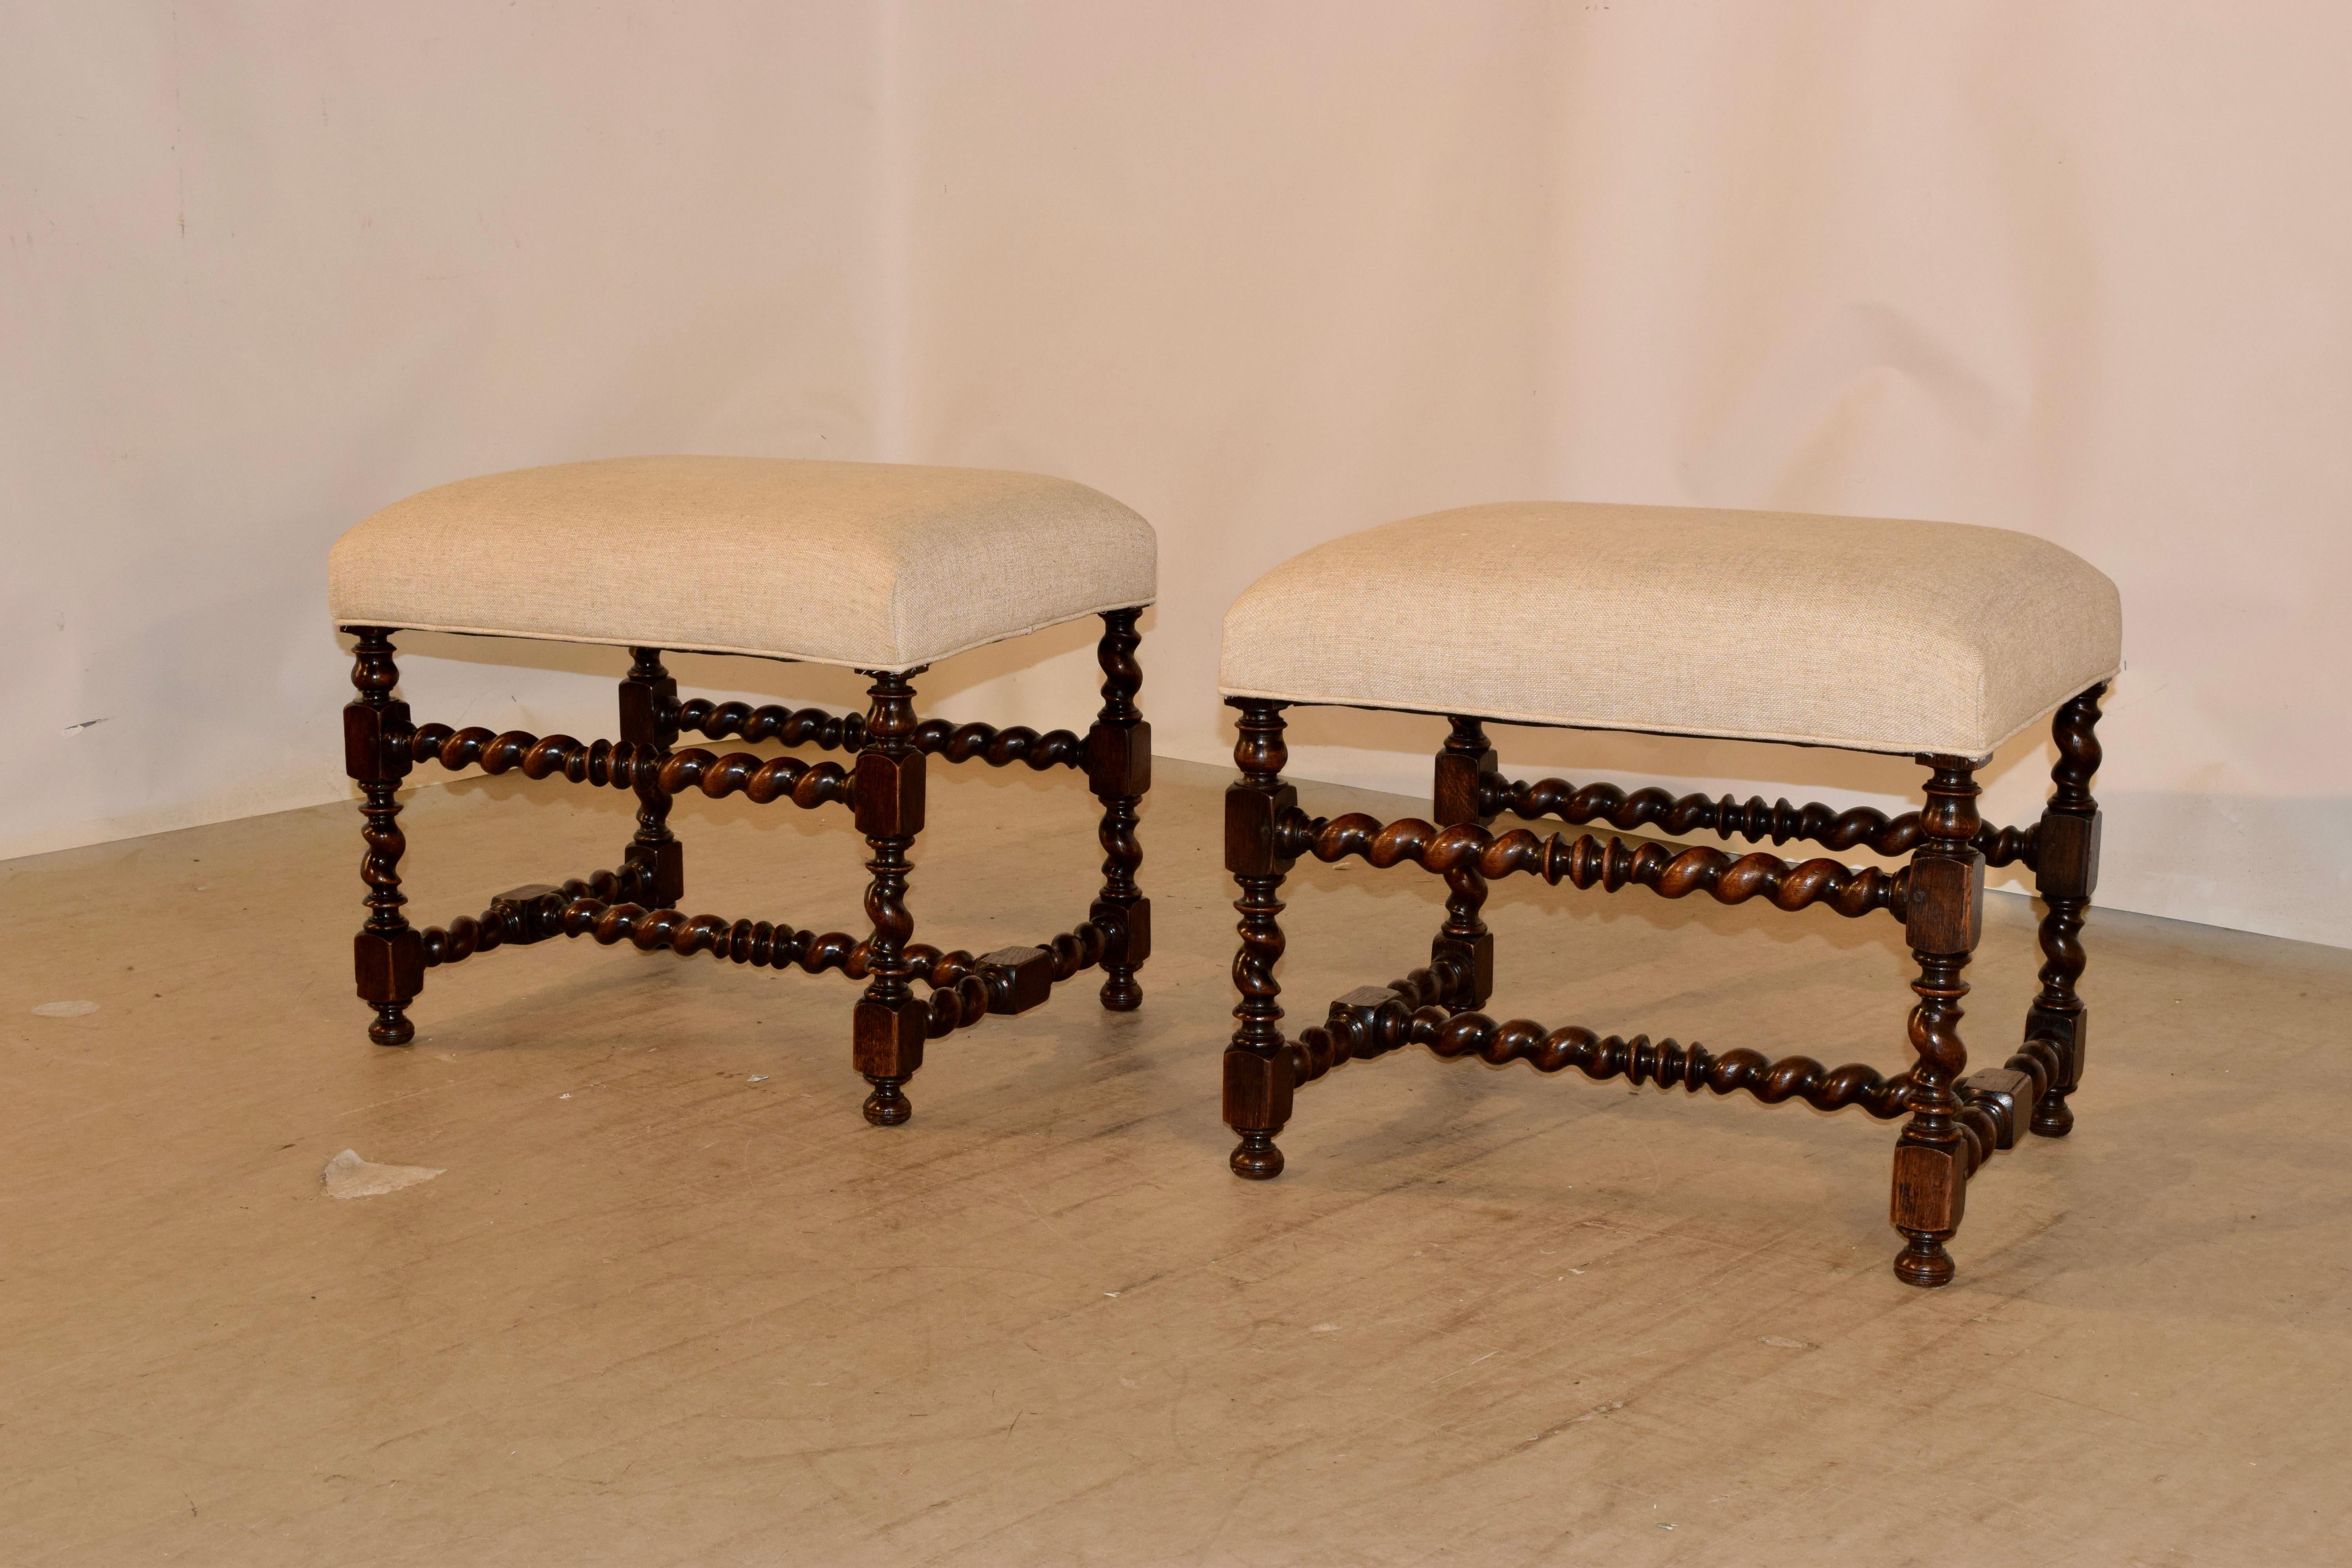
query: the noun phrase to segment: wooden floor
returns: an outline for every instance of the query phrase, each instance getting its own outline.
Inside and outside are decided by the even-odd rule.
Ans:
[[[1143,825],[1159,943],[1140,1014],[1104,1015],[1085,975],[1040,1011],[934,1044],[905,1129],[867,1128],[847,1058],[849,983],[558,941],[430,973],[412,1050],[372,1048],[348,978],[359,847],[354,808],[298,812],[6,864],[0,883],[0,1564],[1065,1563],[2316,1564],[2346,1562],[2344,1482],[2352,1457],[2352,953],[2102,912],[2089,928],[2094,1043],[2075,1135],[2005,1153],[1973,1187],[1951,1289],[1925,1294],[1891,1279],[1886,1125],[1403,1054],[1346,1068],[1302,1093],[1278,1183],[1234,1180],[1216,1107],[1233,919],[1215,847],[1219,773],[1164,763]],[[1497,890],[1501,1015],[1901,1066],[1906,976],[1896,924],[1519,886]],[[913,896],[919,939],[980,951],[1068,929],[1096,881],[1092,803],[1077,784],[938,766]],[[442,923],[505,887],[610,866],[629,828],[614,792],[483,781],[421,792],[410,810],[412,914]],[[685,802],[689,910],[858,930],[859,849],[844,813]],[[1442,883],[1414,871],[1310,867],[1295,879],[1286,982],[1297,1014],[1416,963],[1440,918]],[[1994,897],[1965,1028],[1985,1061],[2008,1054],[2032,988],[2031,907]],[[342,1149],[446,1172],[409,1190],[348,1202],[320,1195],[320,1167]]]

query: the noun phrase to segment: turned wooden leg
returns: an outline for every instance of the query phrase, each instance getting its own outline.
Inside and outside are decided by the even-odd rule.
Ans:
[[[1103,705],[1086,742],[1089,786],[1103,806],[1098,837],[1105,853],[1103,887],[1087,917],[1106,932],[1100,1001],[1107,1010],[1126,1011],[1139,1007],[1143,994],[1135,976],[1150,951],[1150,903],[1139,891],[1136,879],[1143,856],[1137,832],[1138,807],[1150,783],[1151,731],[1133,701],[1143,677],[1135,655],[1140,640],[1136,628],[1139,608],[1104,613],[1105,631],[1098,643],[1098,660],[1105,677],[1101,690]]]
[[[852,782],[856,825],[868,841],[870,880],[864,905],[872,927],[866,954],[868,986],[856,1007],[853,1036],[854,1064],[873,1089],[863,1107],[866,1121],[877,1126],[901,1126],[913,1113],[902,1086],[921,1066],[929,1016],[928,1005],[914,995],[906,949],[914,927],[906,901],[910,849],[923,824],[927,757],[915,747],[911,677],[920,668],[904,673],[872,672],[871,701]]]
[[[2038,936],[2044,962],[2039,974],[2041,989],[2028,1013],[2025,1039],[2046,1038],[2055,1047],[2061,1071],[2034,1106],[2030,1131],[2042,1136],[2062,1137],[2071,1131],[2074,1119],[2066,1100],[2079,1085],[2087,1045],[2087,1011],[2074,987],[2087,963],[2080,936],[2097,878],[2102,817],[2089,786],[2103,756],[2095,732],[2104,683],[2079,695],[2057,710],[2053,728],[2059,758],[2053,769],[2053,792],[2039,827],[2036,847],[2037,889],[2046,908]]]
[[[1447,918],[1432,944],[1432,971],[1450,977],[1444,1005],[1458,1014],[1483,1007],[1493,991],[1493,935],[1479,915],[1488,894],[1486,880],[1475,864],[1465,863],[1444,873],[1448,887]],[[1455,716],[1451,720],[1452,732],[1435,760],[1433,802],[1433,819],[1438,827],[1488,825],[1495,814],[1485,809],[1485,781],[1498,774],[1498,762],[1478,719]]]
[[[1955,1267],[1945,1244],[1958,1230],[1964,1210],[1969,1152],[1958,1121],[1962,1107],[1954,1087],[1966,1068],[1967,1055],[1958,1030],[1968,984],[1962,975],[1981,933],[1983,858],[1970,841],[1979,826],[1973,763],[1940,754],[1919,759],[1933,770],[1906,885],[1906,939],[1921,972],[1912,987],[1919,999],[1909,1016],[1909,1039],[1917,1058],[1913,1070],[1909,1121],[1898,1141],[1894,1165],[1892,1220],[1907,1243],[1893,1264],[1897,1278],[1917,1287],[1938,1287],[1952,1279]]]
[[[636,868],[638,884],[634,895],[653,909],[676,909],[683,897],[682,847],[667,824],[673,800],[653,773],[641,772],[633,783],[638,801],[637,827],[625,856],[625,864]],[[677,686],[663,666],[657,647],[634,647],[632,668],[619,689],[620,740],[657,761],[667,761],[680,732]]]
[[[1292,859],[1281,853],[1276,826],[1283,813],[1296,805],[1296,791],[1279,778],[1286,756],[1281,703],[1247,699],[1230,700],[1241,713],[1235,758],[1243,776],[1225,792],[1225,858],[1237,884],[1240,944],[1233,972],[1240,1000],[1234,1011],[1238,1025],[1223,1057],[1223,1118],[1240,1138],[1229,1162],[1235,1174],[1252,1180],[1271,1179],[1284,1169],[1283,1154],[1274,1142],[1289,1118],[1297,1071],[1279,1023],[1283,1016],[1274,971],[1286,944],[1277,919],[1284,907],[1277,894]]]
[[[361,786],[365,850],[362,869],[368,918],[353,942],[356,994],[375,1009],[368,1037],[378,1046],[401,1047],[412,1043],[415,1032],[405,1010],[421,990],[424,963],[421,934],[405,921],[397,868],[406,845],[398,823],[397,788],[413,765],[405,746],[413,727],[406,704],[392,698],[398,678],[389,628],[351,627],[359,640],[352,679],[357,696],[343,710],[347,774]]]

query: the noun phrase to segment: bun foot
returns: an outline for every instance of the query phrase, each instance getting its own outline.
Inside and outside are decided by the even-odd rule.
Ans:
[[[2074,1125],[2074,1118],[2064,1095],[2048,1095],[2036,1104],[2030,1124],[2032,1132],[2040,1136],[2053,1138],[2065,1137]]]
[[[901,1090],[898,1079],[869,1079],[874,1089],[864,1102],[863,1110],[866,1119],[870,1124],[887,1127],[902,1125],[911,1119],[912,1106]]]
[[[379,1005],[374,1019],[369,1026],[368,1037],[373,1044],[383,1047],[405,1047],[413,1042],[415,1036],[414,1023],[405,1016],[404,1002]]]
[[[1127,1012],[1139,1009],[1144,994],[1132,971],[1116,970],[1110,972],[1099,992],[1101,1003],[1106,1011]]]
[[[1955,1275],[1955,1265],[1940,1240],[1932,1237],[1914,1235],[1894,1262],[1894,1271],[1897,1279],[1909,1285],[1925,1289],[1939,1288],[1951,1282]]]
[[[1230,1159],[1231,1169],[1238,1176],[1251,1180],[1268,1180],[1279,1174],[1284,1168],[1285,1160],[1270,1131],[1243,1131],[1238,1143]]]

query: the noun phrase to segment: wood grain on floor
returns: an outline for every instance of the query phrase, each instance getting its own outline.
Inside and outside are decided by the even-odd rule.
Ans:
[[[1139,1014],[1105,1015],[1083,977],[1038,1011],[933,1043],[905,1129],[866,1127],[848,1056],[849,983],[557,941],[429,973],[411,1050],[370,1047],[347,957],[360,908],[354,808],[297,812],[7,863],[0,880],[0,1562],[11,1564],[1397,1563],[2313,1564],[2343,1561],[2341,1484],[2352,1454],[2352,1151],[2346,1141],[2352,953],[2101,911],[2087,932],[2095,1037],[2075,1135],[2004,1154],[1971,1192],[1953,1289],[1923,1294],[1891,1279],[1885,1125],[1404,1054],[1346,1068],[1302,1092],[1278,1182],[1234,1181],[1216,1107],[1233,919],[1217,857],[1219,772],[1163,763],[1142,826],[1157,940]],[[1496,889],[1500,1015],[1902,1066],[1906,972],[1895,924],[1515,886]],[[920,940],[982,952],[1069,928],[1097,881],[1092,801],[1075,782],[938,767],[911,895]],[[625,796],[479,779],[410,797],[412,916],[444,923],[501,888],[610,866],[630,832]],[[691,910],[857,931],[861,849],[845,816],[693,800],[679,808]],[[1442,916],[1442,883],[1413,871],[1309,866],[1293,879],[1285,993],[1297,1016],[1418,962]],[[1963,1027],[1984,1061],[2013,1045],[2032,985],[2032,906],[1995,896]],[[444,1175],[362,1201],[322,1198],[320,1168],[341,1150]],[[1309,805],[1402,813],[1411,803],[1308,786]]]

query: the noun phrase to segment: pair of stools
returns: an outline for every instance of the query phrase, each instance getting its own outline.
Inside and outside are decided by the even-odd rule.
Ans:
[[[1225,860],[1239,887],[1238,1025],[1224,1053],[1223,1106],[1241,1176],[1273,1177],[1297,1090],[1344,1062],[1419,1043],[1439,1054],[1843,1110],[1899,1121],[1891,1218],[1906,1239],[1894,1268],[1911,1285],[1945,1284],[1969,1178],[2027,1132],[2063,1137],[2087,1045],[2080,932],[2096,878],[2098,700],[2120,665],[2119,597],[2107,578],[2057,545],[2004,530],[1954,524],[1638,507],[1519,503],[1442,511],[1346,537],[1283,563],[1248,590],[1225,616],[1220,689],[1238,713],[1240,779],[1226,791]],[[441,486],[351,529],[331,554],[331,613],[357,642],[345,760],[363,798],[367,921],[354,941],[357,985],[377,1045],[405,1046],[426,969],[559,935],[865,980],[851,1032],[869,1121],[902,1124],[928,1040],[1043,1003],[1055,984],[1099,967],[1106,1008],[1134,1009],[1152,934],[1136,824],[1150,774],[1136,622],[1155,594],[1155,535],[1136,513],[1083,485],[1002,471],[743,458],[641,458],[524,470]],[[1907,1071],[1879,1070],[1490,1018],[1494,942],[1480,914],[1493,879],[1513,876],[1899,920],[1917,966]],[[1083,922],[1044,943],[976,956],[916,943],[907,889],[930,758],[1080,770],[1100,803],[1104,881]],[[419,930],[403,917],[398,787],[421,763],[614,787],[636,797],[637,829],[615,868],[499,894],[480,917]],[[1924,809],[1901,815],[1505,777],[1482,725],[1487,721],[1739,739],[1913,755],[1928,770]],[[683,913],[684,852],[667,818],[686,790],[850,811],[869,848],[865,936]],[[409,628],[630,647],[614,742],[416,723],[397,698],[392,633]],[[1445,879],[1447,909],[1424,968],[1337,999],[1321,1026],[1286,1035],[1277,982],[1282,882],[1299,857],[1416,865]],[[1301,704],[1391,709],[1446,717],[1429,820],[1309,816],[1283,779],[1285,709]],[[1085,733],[919,719],[911,678],[947,655],[1092,615],[1101,617],[1102,707]],[[1969,1075],[1958,1027],[1988,866],[2030,866],[2042,900],[2041,988],[2005,1065]],[[845,665],[872,679],[864,716],[678,698],[664,649]],[[1982,824],[1974,773],[2003,741],[2055,710],[2053,791],[2040,822],[2020,829]],[[1519,817],[1909,858],[1898,870],[1622,837],[1489,830],[1504,812]],[[677,746],[686,734],[848,753],[854,765]]]

